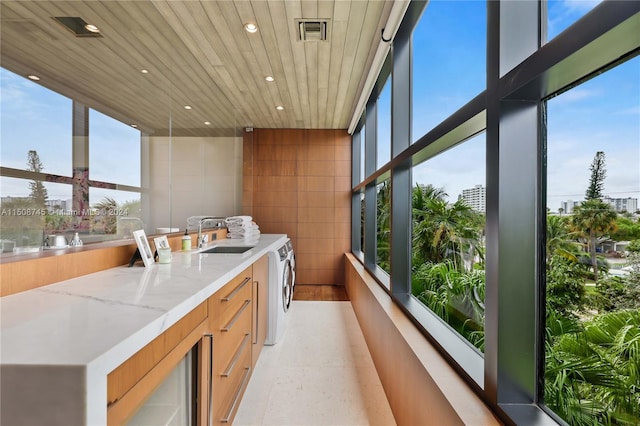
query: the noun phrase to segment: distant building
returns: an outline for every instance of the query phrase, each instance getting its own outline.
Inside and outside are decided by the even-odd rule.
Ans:
[[[562,214],[572,214],[575,207],[579,206],[581,203],[581,201],[568,200],[566,201],[562,201],[560,207],[558,211]]]
[[[46,204],[47,209],[50,211],[65,211],[70,209],[71,205],[71,200],[65,200],[57,199],[55,200],[47,200],[45,204]]]
[[[613,209],[617,212],[626,212],[635,213],[638,209],[638,202],[637,198],[613,198],[606,196],[603,199],[604,202],[612,206]]]
[[[635,198],[612,198],[608,196],[604,196],[602,201],[608,204],[612,207],[614,211],[619,212],[626,212],[635,213],[638,209],[638,200]],[[581,201],[566,200],[568,201],[562,201],[560,207],[559,212],[566,214],[572,214],[574,209],[582,203]]]
[[[477,185],[473,188],[469,189],[464,189],[458,199],[463,199],[467,205],[478,212],[485,213],[486,209],[486,188],[482,185]]]

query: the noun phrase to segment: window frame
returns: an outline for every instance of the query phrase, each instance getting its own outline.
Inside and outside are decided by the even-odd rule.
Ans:
[[[390,296],[452,364],[466,381],[503,421],[519,424],[542,424],[563,421],[542,404],[544,385],[544,243],[546,226],[544,165],[546,100],[640,53],[640,39],[628,36],[640,23],[640,6],[639,2],[604,1],[551,40],[546,40],[546,1],[517,2],[487,0],[487,85],[485,90],[411,144],[411,80],[412,32],[428,3],[412,0],[392,45],[392,160],[380,169],[375,169],[375,152],[369,158],[364,179],[353,179],[353,195],[366,191],[365,208],[370,214],[370,200],[375,200],[375,185],[390,176],[392,181]],[[440,329],[442,322],[410,296],[410,266],[411,166],[486,130],[486,281],[485,354],[467,358],[466,348],[457,352],[449,346],[465,342],[450,330]],[[369,154],[376,146],[375,121],[369,122],[370,114],[374,116],[378,93],[375,88],[365,110],[367,133],[365,148]],[[365,267],[385,288],[375,268],[375,249],[367,246],[362,254]],[[365,215],[365,239],[375,241],[375,221]],[[532,161],[509,164],[513,158],[532,158]],[[387,77],[382,71],[376,87]],[[518,305],[511,303],[517,297]]]

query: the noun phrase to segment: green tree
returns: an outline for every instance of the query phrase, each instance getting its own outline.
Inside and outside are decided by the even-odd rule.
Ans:
[[[611,238],[616,241],[629,241],[633,240],[640,239],[640,221],[635,221],[631,218],[618,215],[616,222],[616,231],[611,234]]]
[[[598,199],[590,199],[575,208],[571,221],[572,230],[578,235],[585,238],[587,243],[587,250],[590,256],[591,264],[596,284],[598,277],[598,264],[596,254],[596,247],[598,239],[608,234],[616,229],[616,220],[617,214],[612,209],[610,205]]]
[[[555,254],[549,259],[546,277],[546,299],[547,309],[558,314],[568,317],[574,317],[578,311],[583,309],[585,302],[585,292],[583,275],[579,264],[559,254]]]
[[[554,215],[547,215],[546,253],[547,266],[548,270],[552,268],[551,258],[556,254],[574,263],[578,261],[578,257],[576,253],[576,244],[569,227],[568,218]]]
[[[47,189],[44,186],[41,180],[35,179],[29,183],[30,192],[29,196],[36,208],[45,208],[48,197]],[[27,170],[33,172],[41,173],[44,167],[36,150],[28,150]]]
[[[469,272],[461,272],[450,259],[440,263],[426,262],[419,266],[413,275],[412,284],[412,290],[416,297],[438,316],[444,320],[466,339],[480,350],[484,351],[485,279],[485,273],[481,270],[476,270]]]
[[[93,207],[97,209],[97,213],[93,219],[93,232],[97,232],[107,234],[116,234],[117,230],[117,217],[113,212],[118,209],[117,203],[113,198],[105,197]]]
[[[591,173],[589,184],[585,196],[586,200],[601,199],[604,186],[604,179],[606,178],[605,155],[604,151],[597,151],[590,167]]]
[[[638,239],[630,242],[630,243],[627,247],[627,251],[634,253],[640,253],[640,239]]]
[[[624,310],[597,316],[581,325],[577,320],[552,313],[547,316],[546,341],[545,386],[544,397],[545,403],[571,425],[635,425],[640,423],[640,394],[637,390],[640,379],[640,310]]]

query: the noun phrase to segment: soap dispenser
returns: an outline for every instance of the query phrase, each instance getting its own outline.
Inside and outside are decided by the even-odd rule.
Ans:
[[[183,237],[182,238],[182,249],[183,251],[187,251],[191,250],[191,237],[188,233],[188,229],[185,229],[185,232]]]

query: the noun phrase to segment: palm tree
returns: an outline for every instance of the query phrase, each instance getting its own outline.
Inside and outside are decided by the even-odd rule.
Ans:
[[[551,260],[556,254],[572,262],[578,262],[578,257],[576,253],[576,245],[572,238],[568,223],[566,219],[560,216],[551,215],[547,215],[546,251],[546,259],[547,267],[551,268]]]
[[[477,270],[469,272],[463,272],[455,267],[452,261],[448,259],[440,263],[425,262],[413,273],[412,288],[413,294],[432,311],[450,325],[461,335],[480,350],[484,350],[484,316],[485,278],[484,271]]]
[[[598,273],[598,265],[596,255],[596,247],[598,238],[616,230],[616,220],[617,214],[612,209],[610,205],[598,199],[591,199],[585,201],[574,209],[574,214],[571,220],[571,226],[574,232],[587,239],[587,250],[589,253],[594,276],[594,280],[597,285]]]
[[[113,198],[105,197],[93,207],[98,210],[98,215],[95,216],[94,221],[95,228],[102,228],[104,234],[115,234],[117,231],[117,219],[116,215],[110,212],[117,210],[118,206],[117,202]]]
[[[640,424],[640,394],[637,389],[640,378],[640,310],[624,310],[598,316],[581,326],[576,320],[560,316],[549,315],[547,319],[547,331],[545,377],[545,403],[570,424],[581,425],[606,424]]]
[[[423,257],[434,262],[440,262],[446,259],[452,259],[455,267],[461,269],[463,265],[462,258],[469,248],[478,252],[480,233],[478,227],[477,213],[461,199],[452,204],[437,198],[426,199],[425,205],[426,209],[419,214],[425,219],[414,224],[414,246]]]

